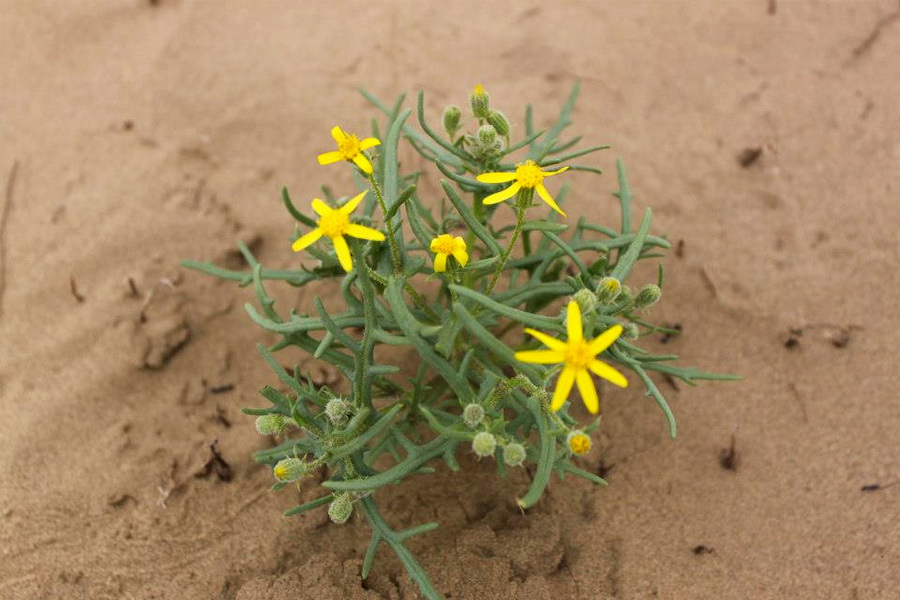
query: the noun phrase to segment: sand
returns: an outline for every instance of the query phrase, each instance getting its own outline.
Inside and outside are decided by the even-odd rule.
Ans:
[[[362,130],[374,113],[354,90],[361,85],[386,98],[424,88],[433,119],[447,102],[463,103],[472,85],[482,82],[519,127],[527,101],[547,123],[577,77],[584,83],[575,123],[591,140],[615,147],[594,160],[608,175],[577,174],[569,212],[615,224],[613,161],[625,159],[638,206],[654,207],[657,231],[684,242],[681,255],[667,258],[667,285],[653,318],[683,325],[684,336],[648,347],[678,352],[686,363],[747,376],[743,382],[668,391],[681,428],[677,441],[668,440],[661,413],[637,388],[604,397],[605,421],[583,466],[607,474],[609,488],[556,479],[542,502],[523,516],[513,504],[527,483],[523,473],[498,480],[492,466],[463,456],[463,474],[441,469],[378,495],[395,527],[438,519],[443,528],[412,543],[440,590],[453,598],[825,598],[876,599],[900,596],[900,484],[900,412],[892,379],[897,329],[900,124],[900,8],[896,1],[492,2],[305,3],[167,0],[8,0],[0,11],[0,192],[17,165],[0,213],[0,598],[195,599],[415,598],[417,594],[394,557],[383,549],[366,584],[358,574],[369,531],[363,520],[336,527],[320,511],[285,520],[279,513],[316,490],[268,492],[272,476],[248,456],[269,443],[240,412],[273,377],[253,348],[271,340],[241,310],[253,293],[178,268],[184,257],[239,265],[232,249],[237,237],[254,243],[265,265],[283,269],[299,263],[287,248],[292,226],[278,199],[282,183],[307,200],[323,181],[338,186],[350,181],[315,164],[334,123]],[[719,456],[735,436],[736,469],[723,469]],[[312,298],[287,291],[280,302],[308,306]],[[762,151],[750,165],[739,160],[747,148]],[[225,464],[209,463],[213,441]]]

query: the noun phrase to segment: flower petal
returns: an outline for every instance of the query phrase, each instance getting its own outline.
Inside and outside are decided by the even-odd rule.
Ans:
[[[371,138],[365,138],[359,142],[359,147],[362,152],[370,148],[380,145],[381,141],[375,138],[369,137]]]
[[[567,327],[568,343],[571,344],[583,339],[583,327],[581,311],[578,303],[574,301],[570,301],[567,306],[566,321]]]
[[[586,407],[591,414],[596,414],[599,409],[599,400],[595,385],[588,371],[582,368],[577,371],[576,382],[583,401]]]
[[[514,353],[516,360],[527,363],[536,364],[560,364],[564,362],[565,357],[563,352],[555,350],[531,350],[529,351],[522,351]]]
[[[529,328],[525,328],[524,331],[540,341],[552,350],[561,351],[565,350],[567,346],[565,342],[556,339],[539,331]]]
[[[347,243],[343,236],[337,236],[332,239],[339,262],[346,272],[350,272],[352,269],[352,257]]]
[[[457,249],[452,252],[452,254],[462,268],[467,264],[469,260],[469,256],[465,249]]]
[[[337,143],[341,143],[347,136],[339,126],[334,126],[331,130],[331,134],[333,138]]]
[[[325,165],[334,163],[343,160],[343,154],[338,151],[332,151],[320,154],[317,157],[318,163],[321,165]]]
[[[490,195],[483,200],[484,205],[489,205],[502,202],[514,196],[519,190],[521,186],[517,181],[503,190]]]
[[[323,216],[335,210],[319,198],[314,198],[311,204],[313,209],[318,215]]]
[[[303,250],[320,239],[323,234],[321,229],[316,228],[294,241],[292,245],[292,249],[295,253]]]
[[[371,163],[365,155],[361,153],[357,153],[352,159],[352,160],[362,171],[368,175],[371,175],[373,172],[373,168]]]
[[[544,178],[545,177],[556,175],[565,171],[569,169],[568,165],[559,169],[555,171],[543,171]]]
[[[483,183],[504,183],[512,181],[516,179],[516,175],[515,172],[490,172],[486,173],[483,173],[477,176],[476,180]]]
[[[378,230],[358,224],[351,224],[346,227],[346,234],[355,238],[376,241],[383,241],[386,239],[384,233]]]
[[[366,190],[351,199],[338,209],[341,212],[346,215],[351,214],[359,205],[365,195],[367,194],[368,190]]]
[[[576,369],[569,367],[565,367],[559,376],[551,403],[551,410],[555,412],[559,410],[565,403],[571,390],[575,379]]]
[[[623,327],[620,325],[614,325],[589,342],[589,348],[592,354],[595,356],[605,350],[615,342],[623,332]]]
[[[448,255],[443,253],[438,253],[435,257],[434,264],[434,268],[435,272],[445,272],[447,263]]]
[[[567,217],[566,213],[562,210],[554,200],[545,186],[541,183],[536,186],[538,194],[551,208],[564,217]]]
[[[591,371],[600,377],[612,383],[617,386],[624,388],[628,386],[628,381],[619,371],[607,364],[599,360],[594,360],[587,366]]]

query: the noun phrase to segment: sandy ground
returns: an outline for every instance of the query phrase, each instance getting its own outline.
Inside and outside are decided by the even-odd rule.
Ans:
[[[254,352],[255,343],[271,341],[239,308],[252,293],[178,268],[183,257],[234,263],[233,239],[256,241],[263,263],[277,269],[298,263],[286,246],[293,226],[280,207],[278,188],[286,182],[299,200],[313,196],[321,182],[347,182],[315,164],[333,123],[363,130],[373,113],[354,90],[361,85],[386,98],[425,87],[433,119],[446,102],[463,103],[474,83],[486,84],[496,104],[517,116],[532,101],[548,121],[577,77],[584,82],[576,123],[592,139],[615,147],[594,162],[611,173],[616,155],[625,158],[639,206],[654,206],[657,231],[685,241],[682,256],[667,259],[668,285],[654,318],[683,325],[685,335],[666,346],[697,366],[747,375],[745,382],[669,391],[681,427],[678,441],[667,440],[662,415],[637,389],[605,399],[605,421],[586,467],[607,473],[611,486],[599,491],[580,481],[555,482],[541,504],[524,516],[512,504],[525,476],[496,480],[492,466],[468,460],[463,475],[441,470],[378,496],[397,527],[438,518],[443,529],[413,543],[439,588],[451,598],[828,598],[871,599],[900,597],[900,485],[866,492],[862,486],[900,481],[900,418],[891,357],[900,321],[896,308],[900,177],[900,9],[896,0],[492,3],[125,0],[4,0],[0,13],[0,186],[17,163],[9,195],[0,198],[0,598],[236,599],[415,598],[415,591],[391,554],[382,549],[370,582],[357,576],[369,531],[363,521],[335,527],[320,513],[282,519],[297,492],[268,493],[271,475],[248,456],[268,443],[239,412],[273,376]],[[578,176],[570,210],[615,223],[614,177]],[[735,434],[737,470],[722,469],[719,456]],[[205,469],[213,439],[231,471]],[[762,147],[762,155],[746,168],[736,159],[744,149]]]

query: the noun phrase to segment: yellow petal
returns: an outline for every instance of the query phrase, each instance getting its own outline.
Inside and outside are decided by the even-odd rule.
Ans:
[[[338,209],[341,212],[346,215],[351,214],[359,205],[365,195],[367,194],[368,190],[363,191],[363,192],[352,198],[346,203]]]
[[[490,195],[482,201],[486,205],[500,203],[513,196],[518,192],[521,186],[518,182],[511,184],[508,188]]]
[[[339,143],[346,139],[347,136],[339,126],[334,126],[331,130],[331,134],[334,140]]]
[[[373,168],[371,163],[362,153],[358,153],[353,157],[353,161],[362,171],[368,175],[371,175],[373,172]]]
[[[590,341],[589,345],[589,349],[592,354],[596,356],[605,350],[615,342],[619,338],[624,328],[620,325],[614,325],[605,331],[597,337]]]
[[[487,173],[483,173],[477,176],[476,180],[483,183],[504,183],[512,181],[516,179],[516,174],[513,172],[491,172]]]
[[[380,140],[371,137],[369,138],[365,138],[359,142],[359,147],[362,152],[363,151],[381,144]]]
[[[332,239],[339,262],[346,272],[350,272],[352,269],[352,257],[346,240],[341,236],[337,236]]]
[[[314,198],[311,204],[313,209],[318,215],[323,216],[335,210],[320,199]]]
[[[584,403],[589,412],[593,414],[597,413],[599,409],[599,400],[595,385],[589,373],[586,369],[578,369],[576,377],[576,381]]]
[[[564,362],[565,357],[563,352],[554,350],[531,350],[529,351],[522,351],[514,353],[516,360],[527,363],[536,364],[559,364]]]
[[[457,262],[463,267],[467,264],[469,260],[469,256],[467,252],[463,249],[458,249],[453,251],[452,255],[456,258]]]
[[[435,258],[434,263],[434,270],[437,272],[445,272],[447,263],[448,255],[442,253],[438,253]]]
[[[567,347],[566,343],[552,337],[539,331],[529,328],[525,328],[524,331],[534,337],[553,350],[560,351],[564,351]]]
[[[569,344],[583,339],[583,330],[582,317],[579,305],[574,301],[569,301],[567,308],[567,318],[566,316],[568,341]]]
[[[453,241],[454,241],[454,246],[456,250],[466,250],[467,246],[465,241],[462,236],[456,236]]]
[[[566,213],[562,210],[554,200],[545,186],[541,183],[536,186],[538,194],[550,207],[561,215],[561,216],[566,217]]]
[[[337,151],[331,151],[325,153],[319,154],[317,158],[319,164],[324,165],[331,164],[343,160],[343,154]]]
[[[321,230],[317,228],[313,230],[294,241],[292,245],[292,251],[298,252],[303,250],[321,238],[323,234]]]
[[[621,373],[609,365],[599,360],[594,360],[587,366],[591,371],[600,377],[620,387],[624,388],[628,386],[628,381]]]
[[[555,412],[559,410],[564,404],[568,397],[574,383],[576,370],[573,368],[565,367],[558,379],[556,387],[551,403],[551,410]]]
[[[346,234],[355,238],[376,241],[383,241],[386,239],[384,234],[378,230],[357,224],[349,224],[346,229]]]
[[[565,171],[569,169],[568,165],[559,169],[555,171],[543,171],[544,176],[546,177],[556,175]]]
[[[440,236],[439,236],[435,238],[430,242],[430,251],[435,253],[438,251],[437,248],[441,242],[440,241]]]

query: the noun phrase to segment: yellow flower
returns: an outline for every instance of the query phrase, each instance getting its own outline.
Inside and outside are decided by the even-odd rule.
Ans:
[[[567,443],[572,454],[579,455],[583,455],[589,452],[592,446],[592,442],[590,437],[581,431],[572,431],[567,437]]]
[[[377,138],[365,138],[360,141],[356,135],[347,134],[338,126],[331,128],[331,134],[338,146],[337,150],[321,154],[317,157],[319,164],[324,165],[344,160],[353,162],[364,172],[368,175],[372,175],[373,169],[372,164],[362,152],[381,143]]]
[[[469,257],[466,250],[467,248],[465,241],[461,236],[454,237],[448,234],[442,234],[432,240],[430,246],[430,250],[436,254],[434,262],[434,268],[436,272],[445,272],[448,259],[450,255],[454,256],[458,263],[463,267],[467,264]]]
[[[525,331],[545,344],[551,349],[515,352],[515,358],[519,361],[536,364],[560,364],[564,365],[551,402],[551,410],[558,411],[564,404],[574,384],[576,383],[586,407],[592,413],[597,413],[599,409],[599,399],[590,372],[620,387],[627,387],[628,383],[624,376],[611,366],[595,358],[610,346],[621,335],[623,328],[619,325],[612,326],[594,339],[589,341],[583,338],[582,314],[577,303],[570,300],[567,309],[567,326],[568,340],[563,342],[538,331],[526,328]]]
[[[348,272],[352,270],[352,260],[349,248],[344,236],[346,235],[356,238],[377,241],[385,241],[385,235],[379,231],[362,225],[351,223],[349,219],[350,213],[355,210],[367,192],[365,191],[350,200],[340,208],[334,209],[318,198],[312,199],[312,208],[320,217],[317,223],[317,228],[297,239],[292,245],[292,249],[296,252],[301,251],[315,242],[323,236],[331,238],[338,258],[342,267]]]
[[[505,183],[515,181],[512,185],[501,191],[488,196],[482,201],[487,205],[499,203],[514,196],[522,188],[535,189],[540,197],[552,208],[565,218],[566,213],[558,206],[543,183],[543,179],[566,171],[569,167],[563,167],[555,171],[543,171],[541,167],[531,160],[518,164],[515,173],[505,172],[495,172],[483,173],[475,178],[481,183]]]

